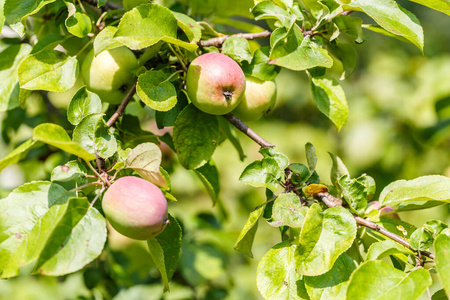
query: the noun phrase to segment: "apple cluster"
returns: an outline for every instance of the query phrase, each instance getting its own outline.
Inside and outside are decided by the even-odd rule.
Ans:
[[[276,101],[276,86],[274,81],[263,81],[250,76],[246,77],[238,64],[232,58],[220,53],[206,53],[195,58],[191,63],[188,70],[186,80],[186,90],[190,99],[195,106],[202,111],[210,114],[219,115],[223,115],[231,112],[244,121],[253,121],[268,113],[273,107]]]

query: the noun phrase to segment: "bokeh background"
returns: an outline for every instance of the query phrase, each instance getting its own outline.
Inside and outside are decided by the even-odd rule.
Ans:
[[[312,98],[305,73],[283,70],[276,79],[278,86],[278,100],[274,111],[264,119],[248,124],[258,133],[277,146],[277,150],[288,155],[291,161],[305,163],[304,144],[310,142],[316,147],[318,158],[317,170],[323,182],[330,183],[331,160],[328,151],[341,157],[354,178],[366,172],[376,180],[378,193],[390,182],[401,179],[412,179],[423,175],[438,174],[450,176],[450,29],[450,17],[407,1],[397,1],[416,15],[424,27],[425,43],[424,54],[410,44],[366,30],[366,41],[357,47],[358,61],[355,72],[341,83],[346,93],[350,111],[348,123],[338,132],[329,120],[317,110]],[[234,243],[250,212],[265,200],[265,191],[247,186],[238,181],[239,175],[248,163],[260,158],[257,145],[242,134],[238,133],[247,157],[242,162],[230,142],[226,141],[219,147],[213,157],[220,172],[221,200],[214,206],[198,178],[191,172],[172,164],[174,158],[170,151],[165,153],[165,165],[171,173],[173,193],[179,201],[170,205],[170,211],[181,223],[184,231],[182,258],[171,286],[172,292],[163,295],[158,272],[145,249],[146,245],[112,234],[106,250],[108,254],[82,271],[59,278],[24,276],[0,282],[0,299],[107,299],[113,296],[118,299],[262,299],[256,288],[256,273],[257,263],[268,249],[280,241],[279,231],[261,220],[253,248],[254,260],[233,250]],[[40,95],[35,93],[30,96],[26,111],[19,109],[0,114],[1,126],[0,157],[6,156],[16,144],[30,137],[32,128],[38,124],[64,116],[66,106],[76,88],[69,93]],[[0,197],[4,197],[14,188],[27,181],[48,179],[52,169],[68,158],[63,154],[54,154],[44,157],[38,148],[23,161],[0,172]],[[438,219],[450,223],[450,207],[446,205],[419,212],[400,213],[401,218],[419,227],[428,219]],[[144,129],[155,130],[151,111],[131,106],[142,119]]]

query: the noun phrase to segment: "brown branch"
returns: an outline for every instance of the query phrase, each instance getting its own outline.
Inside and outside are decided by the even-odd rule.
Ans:
[[[388,230],[369,220],[362,218],[358,216],[354,216],[355,220],[356,220],[357,224],[361,225],[376,231],[389,238],[411,250],[418,253],[420,255],[424,255],[432,259],[436,259],[435,258],[434,254],[426,251],[417,251],[411,248],[410,243],[398,235]],[[342,200],[333,196],[328,193],[320,193],[316,195],[329,207],[342,206]],[[336,205],[336,201],[330,201],[330,199],[339,200],[341,205]]]
[[[275,147],[276,146],[272,144],[264,139],[245,124],[245,123],[235,116],[230,113],[222,116],[226,119],[234,126],[253,140],[262,147],[265,148],[271,147]]]
[[[122,115],[126,107],[132,98],[136,91],[136,83],[134,83],[130,90],[127,94],[122,101],[120,105],[116,111],[110,118],[106,123],[107,126],[110,127],[113,125],[118,118],[118,117]]]
[[[219,37],[213,38],[206,40],[204,40],[197,42],[197,45],[201,47],[207,47],[212,46],[219,47],[229,38],[235,36],[239,37],[243,37],[248,40],[250,40],[262,38],[266,38],[270,37],[271,33],[270,31],[266,30],[266,31],[255,33],[239,33],[232,35],[226,35]]]

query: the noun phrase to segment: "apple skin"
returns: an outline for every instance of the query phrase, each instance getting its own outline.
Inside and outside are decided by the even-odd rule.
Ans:
[[[218,115],[226,114],[232,111],[239,103],[244,95],[246,82],[244,73],[238,64],[232,58],[220,53],[208,53],[197,57],[191,63],[188,70],[186,80],[186,88],[188,96],[194,105],[200,110],[209,114]]]
[[[123,235],[130,238],[138,240],[146,240],[156,236],[163,231],[167,223],[168,218],[167,201],[160,189],[155,185],[141,178],[133,176],[125,176],[117,180],[108,188],[103,197],[102,206],[106,218],[114,229]]]
[[[263,81],[259,79],[252,77],[246,77],[246,88],[245,92],[244,97],[232,113],[237,117],[243,121],[254,121],[259,119],[264,115],[269,113],[273,108],[276,102],[277,90],[276,85],[274,81]]]
[[[113,104],[119,104],[128,92],[135,80],[134,72],[138,67],[138,61],[133,52],[123,45],[122,47],[115,48],[103,51],[94,57],[94,53],[93,49],[88,53],[83,61],[81,68],[81,74],[84,82],[89,90],[95,93],[104,101]]]

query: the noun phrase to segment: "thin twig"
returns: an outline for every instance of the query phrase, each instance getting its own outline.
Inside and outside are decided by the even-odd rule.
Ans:
[[[357,224],[361,225],[376,231],[385,236],[413,251],[416,252],[419,252],[413,249],[412,249],[408,241],[407,241],[401,237],[394,233],[369,220],[362,218],[358,216],[354,216],[355,220],[356,220]],[[328,193],[320,193],[317,195],[327,206],[331,207],[340,205],[335,205],[337,201],[332,201],[330,206],[328,199],[336,199],[342,201],[342,200],[333,196]],[[426,251],[420,251],[419,255],[421,254],[426,256],[432,259],[436,259],[435,258],[434,254]]]
[[[266,31],[255,33],[239,33],[232,35],[226,35],[197,42],[197,45],[201,47],[207,47],[212,46],[219,47],[229,38],[235,36],[239,37],[243,37],[248,40],[250,40],[262,38],[266,38],[270,37],[271,33],[270,31],[266,30]]]
[[[89,209],[91,209],[97,200],[104,191],[105,189],[105,187],[103,187],[100,191],[95,197],[91,203],[89,207]]]
[[[235,116],[230,113],[222,116],[228,120],[231,124],[241,131],[253,140],[262,147],[265,148],[271,147],[275,147],[276,146],[272,144],[264,139],[245,124],[245,123]]]
[[[67,191],[68,193],[77,191],[90,186],[95,185],[103,185],[100,182],[96,181],[97,182],[92,182],[79,186],[68,191]]]
[[[126,107],[132,98],[136,91],[136,83],[134,83],[130,90],[124,98],[116,111],[110,118],[106,123],[107,126],[110,127],[113,125],[118,118],[118,117],[122,115]]]

